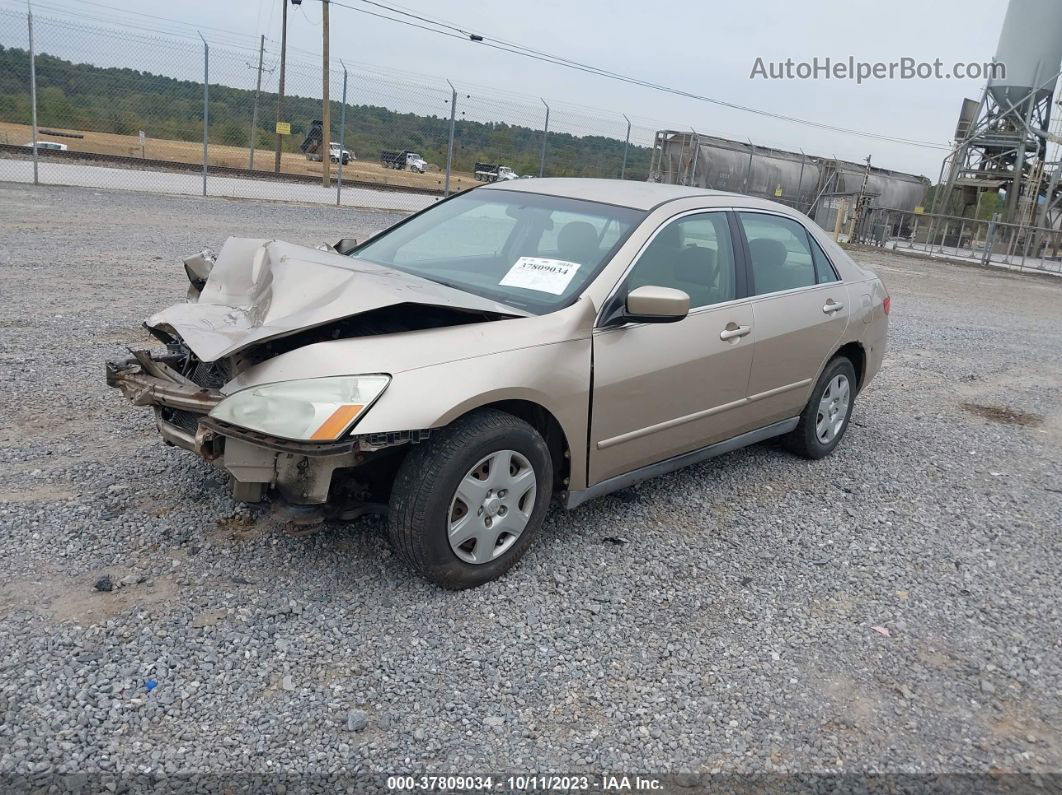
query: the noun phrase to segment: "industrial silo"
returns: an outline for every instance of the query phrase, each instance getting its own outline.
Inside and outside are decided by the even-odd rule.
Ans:
[[[1011,0],[1007,9],[994,60],[1006,67],[1006,77],[994,77],[989,80],[988,92],[1003,112],[1017,113],[1020,119],[1024,114],[1024,108],[1031,94],[1035,104],[1053,95],[1056,76],[1062,63],[1062,3],[1057,0]],[[1043,129],[1047,128],[1047,119],[1043,118]]]

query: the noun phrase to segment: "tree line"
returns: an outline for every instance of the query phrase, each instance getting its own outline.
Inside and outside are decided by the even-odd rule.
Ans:
[[[193,141],[203,140],[202,83],[178,79],[129,68],[104,68],[41,54],[36,57],[38,125],[135,136],[142,129],[150,138]],[[449,127],[449,117],[400,112],[376,105],[347,104],[345,146],[361,159],[375,160],[383,149],[410,149],[418,152],[430,163],[445,166]],[[521,173],[537,174],[543,131],[508,123],[459,120],[455,124],[454,170],[471,171],[477,161],[502,163]],[[263,91],[259,97],[258,128],[251,131],[254,91],[210,83],[208,140],[219,145],[247,146],[253,133],[258,147],[271,150],[275,145],[273,126],[277,94]],[[563,132],[549,132],[547,142],[546,176],[619,177],[625,141],[607,136],[578,136]],[[31,117],[28,50],[0,47],[0,121],[29,124]],[[284,150],[297,152],[312,120],[321,118],[321,101],[315,98],[285,95],[284,114],[291,122],[291,135],[284,138]],[[651,148],[632,144],[628,151],[626,177],[643,181],[648,176]],[[337,136],[341,103],[333,100],[331,112],[335,140]]]

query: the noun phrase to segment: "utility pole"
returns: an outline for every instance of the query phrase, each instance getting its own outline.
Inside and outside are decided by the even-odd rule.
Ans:
[[[282,120],[282,110],[285,86],[286,37],[287,27],[287,12],[288,0],[280,0],[282,5],[282,35],[279,86],[278,94],[276,120],[278,127]],[[274,169],[276,173],[280,173],[283,136],[277,131]]]
[[[329,82],[329,0],[322,0],[322,33],[323,37],[322,50],[322,89],[323,97],[322,120],[322,186],[326,188],[330,187],[331,152]],[[341,142],[340,160],[342,156],[342,144]]]
[[[254,157],[257,134],[258,112],[258,108],[263,67],[264,43],[265,37],[262,33],[260,41],[260,46],[255,97],[253,108],[249,147],[249,170],[254,170]]]

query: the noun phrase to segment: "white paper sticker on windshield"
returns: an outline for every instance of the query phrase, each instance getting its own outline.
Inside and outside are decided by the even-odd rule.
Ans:
[[[548,258],[532,257],[520,257],[499,283],[500,286],[516,287],[559,295],[565,291],[579,267],[579,263]]]

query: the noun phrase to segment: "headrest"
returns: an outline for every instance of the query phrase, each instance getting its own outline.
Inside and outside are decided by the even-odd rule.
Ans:
[[[684,233],[680,223],[672,223],[663,228],[654,239],[652,245],[677,249],[682,248],[684,241]]]
[[[754,264],[771,268],[779,268],[783,266],[787,257],[787,249],[781,241],[769,238],[758,238],[749,241],[750,254]]]
[[[595,257],[598,251],[598,237],[597,232],[593,225],[584,221],[572,221],[564,225],[558,234],[557,243],[558,251],[562,257],[582,264],[586,264]]]

